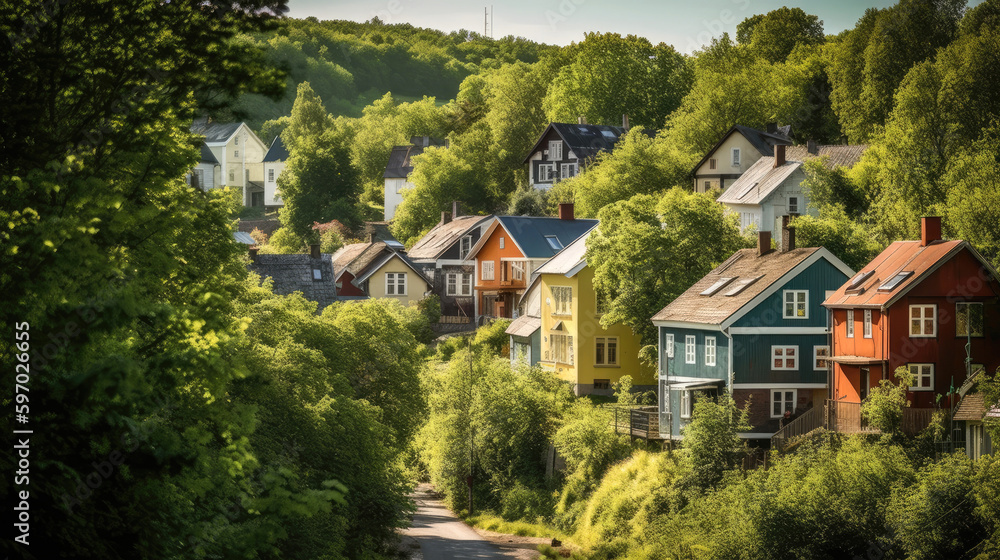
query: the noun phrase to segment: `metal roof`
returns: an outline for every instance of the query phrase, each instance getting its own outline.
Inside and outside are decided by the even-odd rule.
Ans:
[[[728,204],[760,204],[789,178],[801,166],[801,162],[789,161],[777,168],[773,167],[774,157],[761,157],[744,173],[718,197],[717,202]]]
[[[496,216],[494,226],[499,223],[504,228],[526,258],[536,259],[541,258],[549,259],[559,252],[548,243],[545,236],[555,236],[563,247],[567,246],[598,224],[598,220],[592,219],[580,219],[566,220],[553,217]],[[489,235],[483,235],[480,241],[470,254],[470,259]]]
[[[207,122],[204,120],[197,120],[191,124],[190,132],[204,136],[206,143],[223,143],[227,142],[243,123],[227,123]]]
[[[249,245],[253,245],[258,244],[249,233],[238,231],[233,233],[234,240],[238,242],[244,244]]]
[[[527,315],[522,315],[513,321],[506,330],[505,333],[509,335],[525,338],[529,338],[532,334],[540,329],[542,320],[538,317]]]
[[[586,255],[586,241],[594,230],[592,227],[591,229],[571,243],[553,257],[547,261],[534,272],[538,275],[545,274],[562,274],[568,277],[572,277],[582,269],[586,264],[585,253]]]
[[[461,216],[443,224],[439,224],[433,228],[416,243],[408,252],[408,256],[415,260],[435,260],[469,232],[488,220],[492,216]]]
[[[274,139],[263,160],[265,162],[285,161],[289,158],[289,154],[282,141],[280,135],[278,135]]]

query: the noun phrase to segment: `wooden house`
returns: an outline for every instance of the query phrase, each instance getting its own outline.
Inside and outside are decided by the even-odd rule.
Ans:
[[[271,145],[263,159],[264,173],[264,206],[269,209],[275,209],[283,206],[284,202],[277,187],[277,181],[281,174],[289,157],[289,153],[285,147],[280,135],[274,138]]]
[[[475,294],[475,312],[477,317],[496,318],[513,318],[518,300],[527,287],[533,271],[597,224],[597,220],[587,219],[575,219],[572,204],[560,204],[558,217],[495,216],[480,239],[472,248],[466,259],[476,263]]]
[[[213,165],[214,176],[211,182],[215,187],[225,186],[236,187],[242,190],[244,206],[264,206],[264,171],[263,160],[268,148],[245,123],[217,123],[204,118],[193,122],[190,130],[194,134],[204,137],[204,146],[208,148],[218,165]],[[204,184],[208,185],[208,178],[204,177]],[[203,160],[207,159],[203,152]]]
[[[577,124],[552,122],[547,126],[522,162],[528,166],[528,179],[531,186],[538,189],[547,190],[557,181],[575,176],[587,166],[599,153],[613,151],[616,142],[628,132],[627,117],[621,126],[595,125],[582,122]],[[654,137],[655,132],[651,130],[644,133]]]
[[[827,313],[821,305],[825,297],[853,275],[853,271],[825,248],[795,248],[793,228],[787,228],[781,250],[772,250],[770,232],[760,232],[757,249],[741,249],[705,276],[653,317],[659,332],[659,430],[663,438],[680,439],[681,430],[690,420],[697,391],[713,394],[727,389],[741,408],[749,401],[751,432],[742,435],[750,439],[768,439],[783,423],[826,400],[829,351]]]
[[[771,156],[776,145],[792,145],[792,134],[790,126],[779,127],[774,123],[769,123],[765,132],[742,125],[732,126],[697,164],[692,171],[694,192],[706,192],[714,189],[724,190],[735,181],[762,157]]]
[[[431,292],[431,284],[419,268],[406,255],[401,244],[395,241],[379,241],[373,233],[369,242],[346,245],[332,255],[332,259],[337,289],[341,299],[347,298],[384,297],[396,299],[405,304],[415,303]]]

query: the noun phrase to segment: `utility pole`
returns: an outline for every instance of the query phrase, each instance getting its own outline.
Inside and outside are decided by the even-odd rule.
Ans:
[[[469,515],[470,517],[474,514],[473,494],[474,472],[474,428],[471,415],[472,409],[472,397],[473,393],[472,389],[473,379],[473,355],[472,338],[468,337],[469,347],[469,373],[468,396],[467,400],[469,413],[468,417],[470,434],[469,441],[469,474],[467,479],[468,493],[468,505]]]

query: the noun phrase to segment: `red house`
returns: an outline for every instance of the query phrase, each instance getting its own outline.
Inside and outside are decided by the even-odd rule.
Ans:
[[[939,217],[922,218],[922,235],[920,241],[899,241],[892,244],[823,303],[832,313],[832,344],[831,399],[838,403],[860,403],[881,379],[892,379],[896,368],[906,366],[914,379],[907,397],[913,408],[933,408],[938,394],[947,395],[951,387],[959,388],[967,377],[966,348],[968,343],[973,371],[984,365],[991,372],[1000,366],[1000,310],[997,305],[1000,288],[997,272],[969,243],[960,240],[946,241],[941,239],[941,222]],[[952,404],[947,396],[940,401],[942,408]]]

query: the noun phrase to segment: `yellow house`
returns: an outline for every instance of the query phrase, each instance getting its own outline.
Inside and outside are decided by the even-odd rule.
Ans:
[[[368,243],[361,243],[344,246],[332,256],[337,292],[339,299],[372,297],[398,299],[404,306],[421,300],[431,291],[431,283],[402,250],[402,245],[394,241],[380,241],[373,239]]]
[[[723,191],[736,180],[763,156],[773,155],[775,145],[792,145],[790,126],[778,127],[773,123],[768,125],[767,131],[762,131],[740,125],[736,125],[726,132],[715,146],[702,158],[693,170],[694,192],[704,192],[715,189]]]
[[[540,283],[541,355],[540,367],[573,384],[576,395],[612,395],[611,385],[625,375],[632,376],[634,389],[656,390],[655,369],[639,363],[640,338],[626,325],[617,324],[606,328],[600,325],[600,313],[596,291],[593,286],[593,269],[587,266],[585,258],[586,242],[593,230],[567,246],[538,269],[533,283]]]

